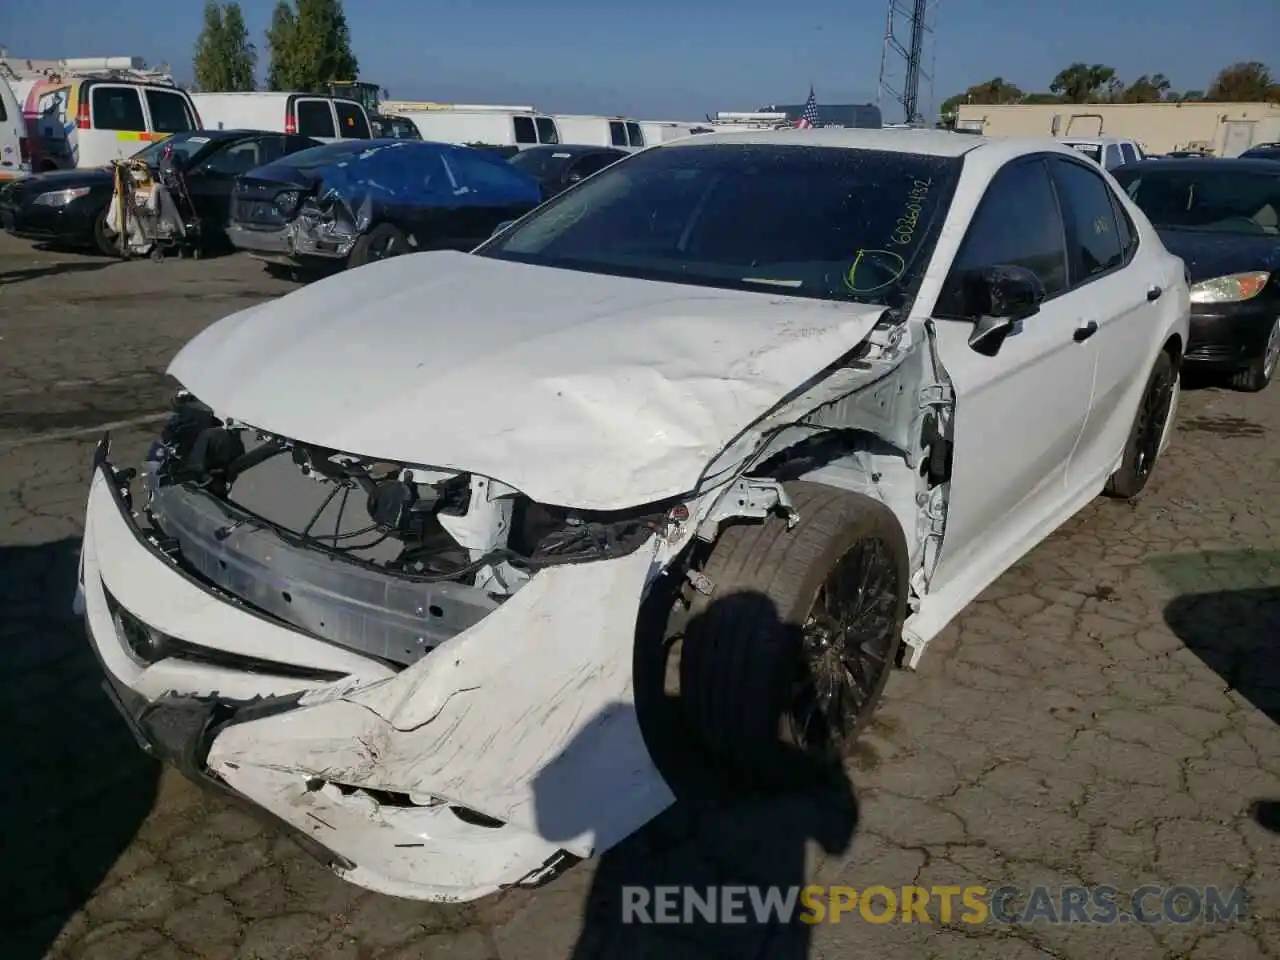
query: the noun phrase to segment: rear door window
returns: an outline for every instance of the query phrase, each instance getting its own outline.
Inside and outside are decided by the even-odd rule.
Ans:
[[[625,148],[629,145],[627,140],[626,129],[624,123],[620,121],[610,121],[609,124],[611,144],[616,147]]]
[[[317,99],[299,99],[295,105],[297,131],[299,135],[311,137],[333,138],[337,136],[335,128],[332,109],[329,101]]]
[[[197,125],[193,112],[185,96],[176,92],[148,88],[144,91],[152,132],[172,134],[196,129]]]
[[[123,86],[98,84],[91,87],[91,106],[93,126],[98,129],[120,131],[143,132],[147,130],[145,116],[138,88],[131,86]]]
[[[553,120],[547,117],[538,117],[536,120],[536,127],[539,142],[543,144],[559,144],[560,142],[557,129]]]
[[[532,117],[518,116],[513,118],[513,124],[516,144],[534,144],[538,142],[537,134]]]
[[[631,147],[643,147],[645,144],[643,133],[638,123],[632,122],[626,123],[626,128]]]
[[[372,136],[364,111],[357,104],[335,101],[334,104],[342,137],[354,139],[368,139]]]

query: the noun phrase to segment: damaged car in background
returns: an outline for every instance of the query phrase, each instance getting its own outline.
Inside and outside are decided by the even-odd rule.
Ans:
[[[663,658],[655,687],[678,736],[724,783],[786,788],[839,757],[867,722],[895,665],[914,669],[930,640],[996,577],[1098,494],[1137,497],[1170,439],[1190,306],[1184,268],[1104,171],[1053,141],[991,140],[931,132],[845,129],[709,135],[660,145],[599,172],[469,253],[443,251],[379,262],[228,316],[193,338],[168,368],[180,387],[172,417],[141,464],[117,464],[107,436],[97,447],[76,598],[115,702],[144,748],[201,782],[257,805],[348,881],[385,893],[427,900],[464,900],[549,879],[571,862],[609,849],[673,803],[676,786],[643,702],[655,691],[641,643],[653,634]]]
[[[228,235],[234,246],[278,268],[350,268],[405,253],[444,249],[469,250],[490,236],[497,226],[521,217],[540,203],[543,195],[537,181],[491,154],[461,146],[400,139],[345,141],[305,150],[243,174],[232,193]]]

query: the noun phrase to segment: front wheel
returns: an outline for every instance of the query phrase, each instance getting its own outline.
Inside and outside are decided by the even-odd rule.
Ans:
[[[1268,386],[1272,379],[1280,357],[1280,316],[1272,326],[1262,355],[1254,359],[1244,368],[1233,375],[1231,385],[1234,389],[1244,392],[1260,392]]]
[[[792,530],[782,519],[731,526],[719,538],[701,572],[714,584],[711,596],[698,596],[674,648],[679,700],[692,736],[731,774],[757,787],[784,789],[813,774],[828,775],[870,719],[896,662],[907,608],[909,554],[903,529],[885,505],[860,495],[812,483],[796,482],[786,485],[800,518]]]
[[[1120,468],[1108,479],[1104,492],[1106,496],[1118,499],[1130,499],[1138,496],[1144,489],[1167,442],[1172,423],[1178,385],[1178,375],[1172,358],[1168,352],[1161,350],[1149,376],[1126,446]]]
[[[385,259],[409,252],[409,246],[405,234],[392,224],[384,223],[378,225],[359,238],[353,246],[348,258],[348,269],[355,268],[377,260]]]
[[[108,208],[105,208],[96,215],[94,222],[92,238],[95,250],[104,256],[115,257],[121,257],[120,244],[122,238],[108,232],[107,225]]]

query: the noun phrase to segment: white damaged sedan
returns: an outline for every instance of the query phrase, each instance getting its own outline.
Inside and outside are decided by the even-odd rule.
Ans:
[[[784,786],[803,758],[830,758],[866,723],[894,666],[915,667],[931,638],[1002,572],[1100,493],[1129,499],[1142,491],[1171,434],[1190,309],[1186,271],[1108,174],[1053,140],[1002,141],[931,131],[808,130],[703,135],[650,148],[596,174],[469,252],[429,252],[377,262],[222,319],[187,344],[168,371],[181,384],[172,418],[141,465],[115,464],[105,436],[95,456],[76,599],[115,701],[145,750],[271,814],[348,881],[392,895],[458,901],[552,877],[564,864],[605,851],[674,803],[640,700],[639,647],[652,632],[665,646],[682,739],[724,775]]]

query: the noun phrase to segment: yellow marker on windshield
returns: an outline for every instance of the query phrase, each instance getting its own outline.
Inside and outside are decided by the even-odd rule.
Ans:
[[[894,251],[879,249],[859,249],[845,276],[845,284],[853,293],[863,295],[876,292],[897,282],[905,272],[906,265],[904,259]]]

